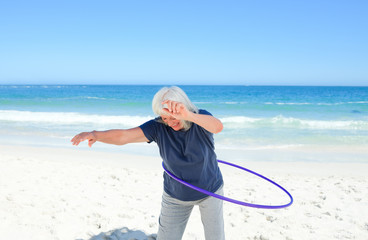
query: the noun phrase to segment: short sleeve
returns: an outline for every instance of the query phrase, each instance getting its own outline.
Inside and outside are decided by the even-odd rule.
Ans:
[[[157,137],[158,125],[159,123],[154,119],[149,121],[148,121],[139,126],[142,130],[145,136],[149,141],[150,144],[152,141],[156,141],[157,143]]]
[[[199,113],[198,111],[199,114],[208,115],[212,116],[213,115],[209,112],[203,109],[199,109]]]

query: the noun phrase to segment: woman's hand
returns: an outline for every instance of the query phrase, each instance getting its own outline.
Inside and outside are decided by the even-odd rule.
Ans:
[[[162,102],[162,104],[167,106],[167,108],[163,108],[164,111],[169,115],[175,118],[176,119],[189,121],[195,123],[200,126],[204,128],[208,131],[212,133],[218,133],[222,131],[223,130],[223,126],[222,122],[218,119],[210,115],[196,114],[192,112],[189,111],[183,103],[169,100],[167,100]]]
[[[88,140],[88,146],[91,147],[97,140],[96,136],[95,136],[94,132],[83,132],[73,137],[73,139],[71,141],[73,145],[78,146],[80,142],[87,140]]]
[[[186,107],[183,103],[169,100],[166,100],[162,102],[162,105],[166,105],[167,107],[162,109],[167,113],[167,114],[177,119],[182,120],[189,120],[189,116],[191,113]]]

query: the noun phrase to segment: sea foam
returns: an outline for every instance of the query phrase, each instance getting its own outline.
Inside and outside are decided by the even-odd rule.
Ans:
[[[109,115],[87,114],[71,112],[38,112],[26,111],[4,110],[0,110],[0,121],[9,123],[13,122],[24,123],[30,123],[34,124],[39,123],[61,125],[80,125],[84,124],[117,126],[126,127],[134,127],[154,118],[154,116],[122,115]],[[306,129],[347,130],[368,130],[368,121],[360,120],[316,120],[302,119],[291,117],[287,117],[280,115],[279,116],[266,118],[267,117],[257,118],[242,116],[232,116],[220,118],[226,128],[233,129],[237,128],[241,129],[258,128],[285,128]]]
[[[368,130],[368,121],[359,120],[316,120],[302,119],[290,117],[285,117],[279,114],[279,116],[267,118],[254,118],[243,116],[236,116],[220,118],[225,125],[225,127],[232,128],[259,128],[263,127],[276,128],[285,128],[308,129],[321,129],[334,130],[332,129],[341,130]]]
[[[123,116],[86,114],[71,112],[38,112],[24,111],[4,110],[0,110],[0,121],[8,122],[29,123],[35,124],[36,123],[43,123],[59,125],[75,125],[88,124],[86,123],[97,125],[116,125],[128,127],[133,127],[143,123],[148,120],[154,118],[151,116],[131,116],[127,115]]]

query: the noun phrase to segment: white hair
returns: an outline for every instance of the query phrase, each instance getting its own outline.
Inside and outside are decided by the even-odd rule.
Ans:
[[[173,86],[169,87],[164,87],[157,92],[154,97],[152,101],[152,106],[153,112],[157,115],[163,115],[168,114],[163,110],[164,106],[162,103],[164,101],[169,100],[173,101],[180,102],[185,105],[186,108],[190,111],[196,113],[198,113],[198,109],[190,100],[184,91],[180,88],[176,86]],[[183,123],[184,130],[188,130],[190,128],[192,123],[188,121],[182,120],[182,125]]]

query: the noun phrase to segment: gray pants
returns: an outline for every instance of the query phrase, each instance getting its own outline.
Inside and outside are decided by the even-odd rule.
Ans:
[[[204,227],[205,237],[206,240],[225,240],[223,213],[223,201],[213,197],[209,197],[196,201],[181,201],[170,196],[164,192],[162,199],[162,206],[159,221],[159,232],[158,230],[157,240],[181,240],[187,223],[192,210],[195,205],[199,206],[202,222]],[[223,186],[215,193],[223,196]]]

